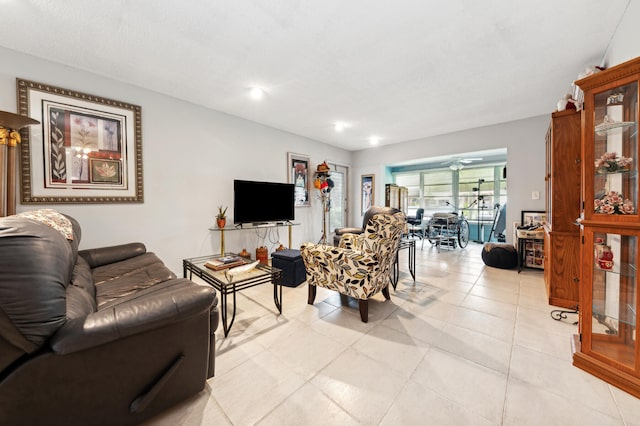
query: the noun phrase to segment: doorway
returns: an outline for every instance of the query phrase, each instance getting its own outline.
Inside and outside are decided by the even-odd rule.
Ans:
[[[328,233],[333,233],[333,229],[346,227],[348,210],[348,193],[347,189],[348,181],[348,167],[340,165],[328,163],[331,170],[331,179],[333,182],[334,186],[331,190],[331,197],[328,218]]]

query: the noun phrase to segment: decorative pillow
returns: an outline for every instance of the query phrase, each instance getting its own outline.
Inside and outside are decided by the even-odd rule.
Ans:
[[[72,241],[73,239],[73,229],[71,221],[66,217],[60,213],[52,209],[41,209],[32,211],[20,213],[14,216],[36,221],[51,227],[61,233],[67,240]]]

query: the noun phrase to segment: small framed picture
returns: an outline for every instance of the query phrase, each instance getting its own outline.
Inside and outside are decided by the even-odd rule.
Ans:
[[[89,158],[90,170],[90,183],[120,184],[122,180],[121,165],[121,161],[119,160]]]
[[[546,211],[521,211],[521,225],[524,226],[541,225],[546,223]]]
[[[361,211],[363,215],[369,209],[374,205],[375,189],[375,174],[370,174],[366,175],[361,175]]]
[[[288,183],[294,183],[294,206],[301,207],[310,206],[310,193],[309,170],[310,158],[306,156],[289,152],[287,157],[288,171]]]

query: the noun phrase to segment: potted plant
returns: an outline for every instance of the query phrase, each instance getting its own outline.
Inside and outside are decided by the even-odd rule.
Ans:
[[[227,207],[219,206],[218,208],[218,212],[216,216],[216,220],[218,228],[224,228],[226,224],[226,215]]]

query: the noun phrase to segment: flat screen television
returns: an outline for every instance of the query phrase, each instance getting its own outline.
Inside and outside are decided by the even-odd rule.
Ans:
[[[295,209],[294,206],[294,184],[240,180],[234,180],[234,224],[251,223],[259,223],[282,222],[294,220]]]

